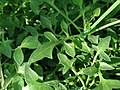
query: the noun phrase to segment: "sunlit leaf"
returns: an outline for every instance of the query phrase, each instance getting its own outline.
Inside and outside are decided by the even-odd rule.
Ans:
[[[38,47],[40,43],[38,40],[38,36],[29,36],[25,38],[21,44],[22,49],[23,48],[27,48],[34,49]]]
[[[44,34],[46,38],[47,38],[51,41],[58,41],[58,40],[53,33],[49,32],[45,32]]]
[[[30,90],[55,90],[53,88],[46,84],[37,82],[33,82],[29,83],[27,87],[25,87],[27,88],[22,90],[27,90],[25,89]]]
[[[52,53],[53,49],[56,45],[56,43],[54,42],[48,42],[46,43],[45,43],[41,45],[39,45],[39,46],[31,55],[28,62],[31,63],[35,62],[44,58],[45,57],[52,59]]]
[[[60,65],[61,63],[64,67],[63,70],[63,74],[64,74],[70,69],[71,69],[74,62],[74,60],[69,60],[66,55],[60,53],[59,52],[58,57],[60,61]]]
[[[17,64],[17,65],[21,65],[24,59],[24,55],[22,49],[20,48],[18,48],[14,51],[13,56],[13,57],[15,61]]]
[[[114,67],[104,62],[100,62],[100,69],[103,70],[111,70],[116,69]]]
[[[93,67],[88,67],[83,69],[83,72],[84,74],[92,76],[98,72],[97,68],[92,66]]]
[[[101,61],[102,59],[107,61],[111,61],[109,56],[104,52],[100,51],[102,52],[99,53]]]
[[[101,11],[101,10],[100,6],[99,8],[96,8],[93,12],[94,17],[95,16],[99,16]]]
[[[112,37],[108,36],[106,37],[101,39],[98,45],[98,50],[99,52],[104,51],[109,48],[109,45],[111,38]]]
[[[64,42],[64,47],[66,52],[69,56],[74,57],[75,56],[75,52],[74,43],[68,43]]]
[[[96,44],[98,44],[98,37],[100,36],[88,35],[88,39],[91,43]]]
[[[38,74],[34,71],[28,66],[27,65],[26,63],[25,70],[25,75],[24,73],[26,83],[28,84],[34,82],[39,79],[39,78]]]
[[[68,31],[68,26],[64,20],[62,20],[60,25],[62,30],[66,35],[67,36],[69,36]]]

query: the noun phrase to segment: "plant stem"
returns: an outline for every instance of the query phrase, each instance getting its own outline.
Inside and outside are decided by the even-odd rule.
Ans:
[[[117,0],[105,13],[91,26],[91,29],[94,29],[106,16],[111,12],[120,4],[120,0]]]
[[[75,76],[79,77],[78,78],[81,82],[85,90],[86,88],[85,84],[83,80],[76,71],[74,67],[71,68],[71,69],[75,75]]]
[[[81,32],[79,27],[70,19],[62,12],[52,3],[48,3],[55,9],[65,18],[77,29],[77,31]]]
[[[91,65],[92,66],[93,66],[98,56],[99,52],[97,52],[95,56]]]
[[[114,25],[120,23],[120,20],[119,20],[112,22],[100,27],[100,28],[94,30],[89,33],[89,34],[93,34],[95,32],[102,30],[106,28]]]
[[[3,90],[4,82],[3,72],[2,69],[1,60],[2,58],[0,54],[0,77],[1,89]]]

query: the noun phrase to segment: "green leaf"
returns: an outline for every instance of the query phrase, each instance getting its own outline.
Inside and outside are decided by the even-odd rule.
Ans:
[[[112,64],[119,65],[120,63],[120,57],[113,57],[109,58],[111,59],[110,63],[108,60],[107,62],[108,64]]]
[[[104,52],[101,51],[99,54],[101,60],[102,59],[106,61],[111,61],[109,56]]]
[[[39,5],[40,5],[44,2],[41,0],[31,0],[30,5],[30,7],[35,14],[38,15],[39,15],[40,10]]]
[[[43,28],[50,28],[48,29],[52,30],[52,24],[49,18],[48,18],[44,16],[40,16],[41,23]]]
[[[74,43],[68,43],[64,42],[64,47],[66,52],[69,56],[74,57],[75,56],[75,52]]]
[[[84,67],[83,72],[84,74],[92,76],[98,72],[97,68],[93,66],[85,68]]]
[[[26,83],[28,84],[34,82],[38,80],[39,78],[38,74],[29,67],[28,64],[26,64],[25,69],[25,73],[24,74]]]
[[[86,42],[84,42],[86,41],[82,42],[82,49],[80,49],[84,52],[91,53],[89,54],[93,55],[93,53],[92,49],[88,46]]]
[[[76,46],[77,44],[77,48],[78,46],[81,50],[82,46],[81,41],[79,38],[75,38],[73,41]]]
[[[66,35],[67,36],[69,36],[68,30],[68,26],[64,20],[62,20],[60,25],[62,30]]]
[[[11,86],[11,90],[13,89],[14,90],[22,90],[22,88],[24,85],[24,80],[19,76],[15,76],[12,80],[10,86]]]
[[[22,64],[24,59],[24,55],[21,48],[17,48],[17,50],[16,48],[13,54],[13,57],[15,61],[17,64],[17,65],[21,65]]]
[[[120,87],[120,81],[118,80],[105,79],[104,78],[94,90],[106,90],[119,89]]]
[[[64,67],[63,70],[63,74],[64,74],[70,69],[71,69],[74,62],[74,60],[69,60],[66,55],[60,53],[58,54],[58,58],[60,61],[60,65],[61,63]]]
[[[46,38],[47,38],[51,41],[58,41],[58,40],[53,33],[49,32],[45,32],[44,34]]]
[[[92,35],[88,35],[88,39],[91,43],[96,44],[98,44],[98,40],[99,36],[98,35],[96,36]]]
[[[111,70],[115,69],[115,68],[108,64],[104,62],[100,62],[100,69],[103,70]]]
[[[39,76],[42,81],[43,79],[43,68],[38,64],[34,64],[34,70]]]
[[[52,53],[53,49],[56,45],[56,43],[54,42],[48,42],[46,43],[45,43],[41,45],[39,45],[39,46],[31,55],[28,62],[31,63],[35,62],[44,58],[45,57],[52,59]]]
[[[72,0],[74,4],[78,5],[82,10],[83,1],[84,0]]]
[[[93,16],[95,16],[95,17],[100,15],[101,9],[99,8],[101,7],[97,8],[93,11]]]
[[[39,34],[35,28],[31,26],[27,26],[25,27],[27,31],[31,33],[31,35],[35,36],[39,35]]]
[[[106,37],[101,39],[101,40],[98,45],[98,50],[99,52],[104,51],[109,48],[109,45],[111,38],[112,37],[108,36]]]
[[[34,49],[38,47],[40,43],[38,40],[38,36],[29,36],[25,38],[21,44],[21,46],[19,47],[25,48]]]
[[[53,88],[46,84],[42,83],[34,82],[32,82],[28,84],[27,87],[26,87],[21,90],[55,90]]]
[[[11,58],[12,53],[12,49],[10,45],[12,42],[11,40],[7,40],[3,42],[2,43],[0,47],[2,54],[3,54],[9,58]]]

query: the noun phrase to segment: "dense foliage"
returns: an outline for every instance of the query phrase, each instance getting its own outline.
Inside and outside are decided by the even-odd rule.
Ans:
[[[120,90],[120,37],[120,4],[120,0],[0,0],[0,85],[1,90],[114,90]]]

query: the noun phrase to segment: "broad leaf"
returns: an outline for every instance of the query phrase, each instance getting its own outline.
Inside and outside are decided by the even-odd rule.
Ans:
[[[40,43],[38,40],[38,36],[29,36],[25,38],[21,44],[21,46],[19,47],[26,48],[34,49],[38,47]]]
[[[109,45],[111,38],[112,37],[108,36],[106,37],[101,39],[101,40],[98,45],[98,52],[104,51],[109,48]]]
[[[60,61],[60,65],[61,63],[64,67],[63,70],[63,74],[64,74],[70,69],[71,69],[74,62],[74,60],[69,60],[66,55],[60,53],[59,52],[58,57]]]
[[[51,41],[58,41],[58,40],[53,33],[49,32],[45,32],[44,34],[46,38],[47,38]]]
[[[44,58],[45,57],[52,59],[52,53],[53,49],[56,45],[56,43],[54,42],[48,42],[46,43],[45,43],[41,45],[39,45],[39,46],[31,55],[28,62],[31,63],[35,62]]]
[[[12,53],[12,49],[10,45],[12,42],[11,40],[7,40],[3,42],[2,43],[0,47],[2,53],[9,58],[11,58]]]
[[[21,48],[18,48],[14,51],[13,56],[13,57],[15,61],[17,64],[17,65],[21,65],[22,64],[24,59],[24,55]]]
[[[104,62],[100,62],[100,69],[103,70],[111,70],[115,69],[115,68],[108,64]]]
[[[75,56],[75,52],[74,43],[68,43],[64,42],[64,47],[66,52],[69,56],[74,57]]]
[[[26,83],[28,84],[34,82],[38,80],[39,78],[38,74],[34,71],[26,64],[25,69],[25,73],[24,74]]]

